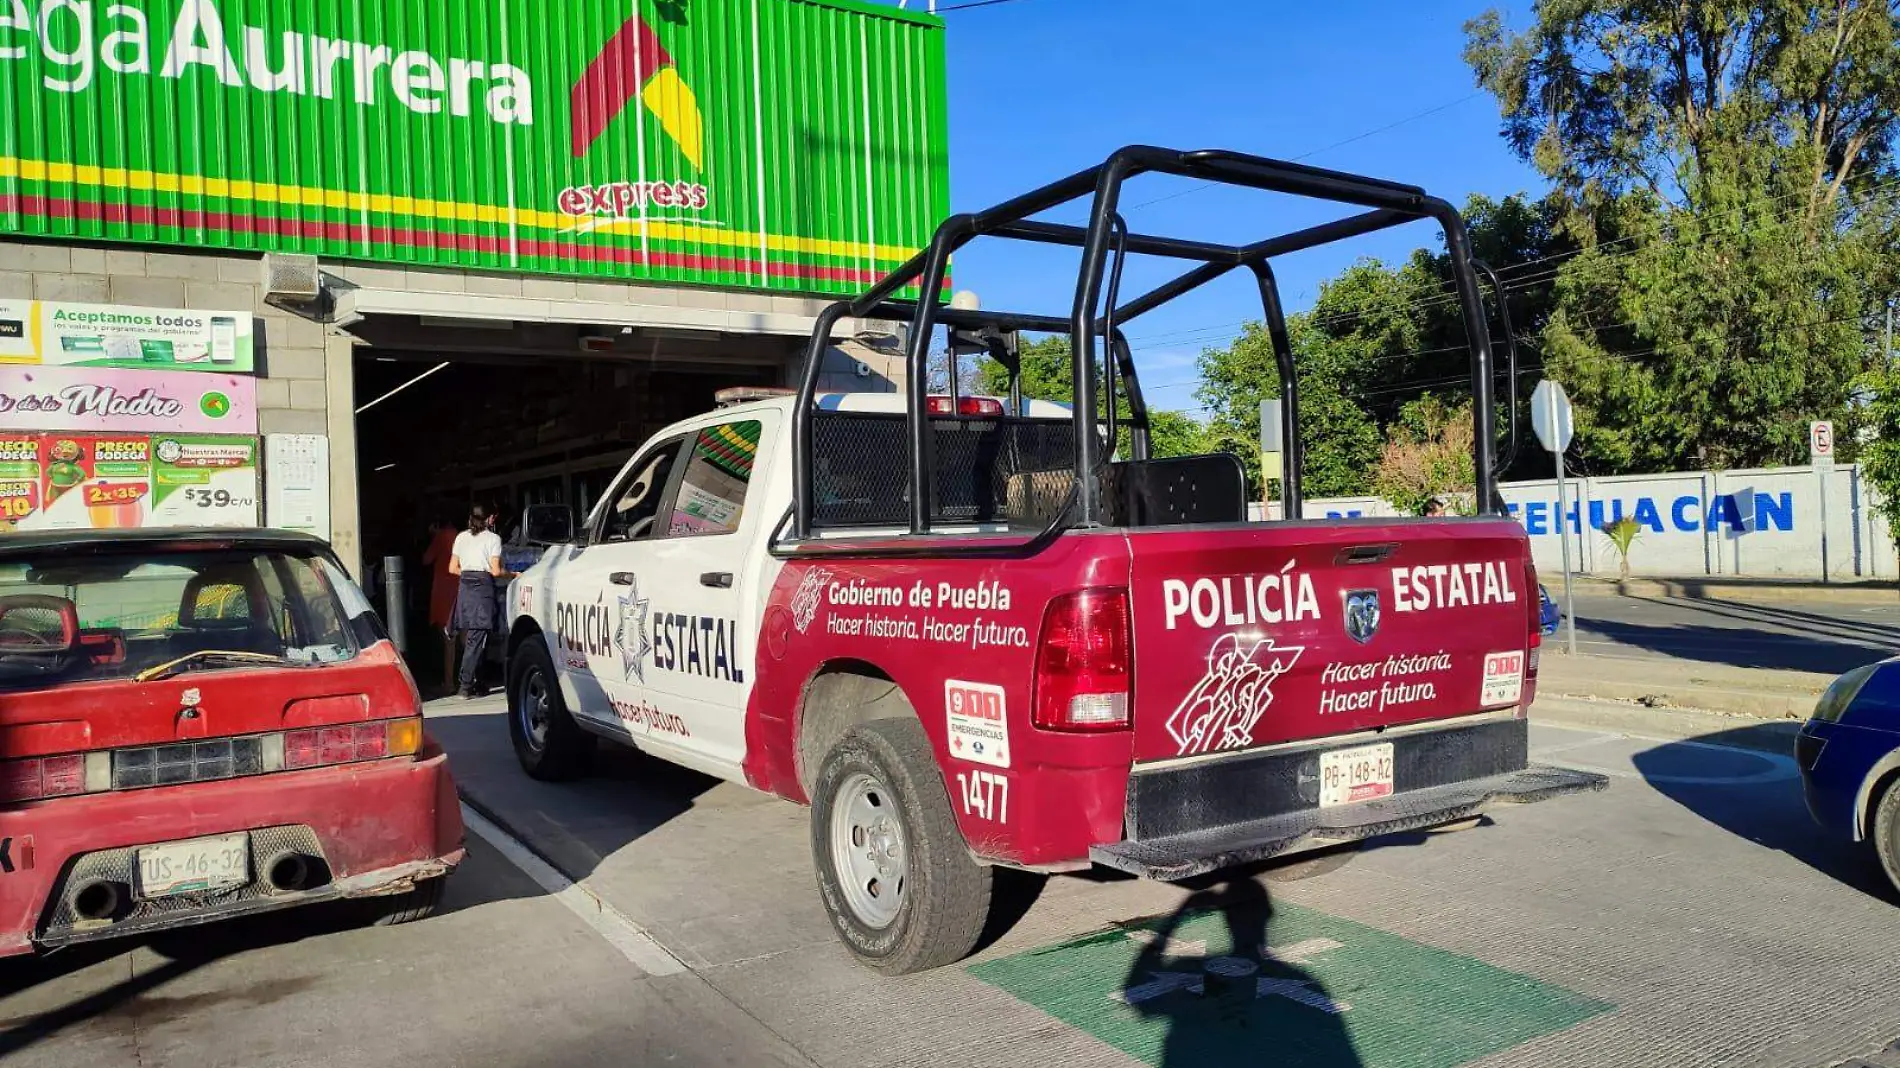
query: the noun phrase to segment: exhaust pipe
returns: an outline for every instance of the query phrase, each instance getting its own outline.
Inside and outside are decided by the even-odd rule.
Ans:
[[[262,866],[268,891],[275,894],[293,893],[318,888],[329,881],[327,866],[320,859],[292,850],[286,850],[270,856]]]
[[[129,901],[128,889],[124,884],[107,880],[94,880],[82,885],[71,896],[71,908],[75,915],[87,921],[112,921],[118,918],[124,905]]]

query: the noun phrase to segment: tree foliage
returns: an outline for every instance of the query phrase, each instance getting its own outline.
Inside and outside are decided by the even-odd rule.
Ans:
[[[1072,349],[1068,337],[1058,335],[1023,341],[1020,353],[1023,397],[1073,404],[1074,388]],[[1200,454],[1209,450],[1206,430],[1188,414],[1174,411],[1151,409],[1149,413],[1151,455],[1160,458]],[[1002,365],[987,357],[976,362],[974,392],[1006,398],[1010,391],[1010,375]],[[1125,404],[1120,415],[1127,417]]]
[[[1451,511],[1468,513],[1475,501],[1474,422],[1471,403],[1453,406],[1432,394],[1406,405],[1389,434],[1372,477],[1372,491],[1404,512],[1422,515],[1427,504],[1435,498],[1446,502]]]
[[[1289,318],[1288,329],[1299,391],[1304,491],[1313,497],[1367,493],[1388,431],[1408,405],[1429,391],[1469,396],[1469,344],[1461,309],[1451,284],[1448,254],[1420,249],[1396,268],[1367,258],[1325,284],[1313,308]],[[1279,395],[1279,374],[1266,328],[1254,321],[1229,345],[1205,350],[1200,361],[1202,401],[1210,407],[1209,434],[1245,458],[1256,490],[1260,480],[1255,447],[1234,447],[1259,440],[1259,401]],[[1557,203],[1514,197],[1501,201],[1474,196],[1463,210],[1476,255],[1487,263],[1522,263],[1570,253],[1576,248],[1557,228]],[[1539,327],[1550,315],[1552,290],[1548,278],[1532,277],[1510,289],[1511,309],[1518,332]],[[1499,404],[1513,403],[1499,378]]]
[[[1557,263],[1554,307],[1538,338],[1546,373],[1566,385],[1578,410],[1578,446],[1589,469],[1607,472],[1779,464],[1802,459],[1808,419],[1834,418],[1851,432],[1858,417],[1850,399],[1866,361],[1865,320],[1894,282],[1894,137],[1900,106],[1900,39],[1892,4],[1867,0],[1740,2],[1733,0],[1541,0],[1528,30],[1512,34],[1495,10],[1467,24],[1466,60],[1503,109],[1505,141],[1552,180],[1563,226],[1586,251]]]

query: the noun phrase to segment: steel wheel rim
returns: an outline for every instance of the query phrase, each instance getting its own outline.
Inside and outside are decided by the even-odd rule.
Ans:
[[[550,717],[548,688],[545,676],[538,668],[530,668],[524,675],[520,688],[518,715],[524,736],[531,749],[539,753],[545,746]]]
[[[895,921],[908,891],[908,845],[894,794],[874,777],[862,772],[853,774],[838,787],[830,819],[830,838],[833,863],[848,907],[860,922],[874,929],[888,928]]]

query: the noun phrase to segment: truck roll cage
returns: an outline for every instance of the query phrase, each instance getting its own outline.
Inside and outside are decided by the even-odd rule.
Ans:
[[[1011,374],[1012,411],[1021,424],[1020,365],[1004,334],[1021,330],[1069,334],[1074,365],[1072,482],[1063,512],[1048,525],[1101,526],[1108,514],[1103,481],[1095,477],[1115,450],[1118,395],[1129,403],[1130,454],[1135,465],[1149,463],[1148,414],[1123,328],[1127,323],[1234,270],[1245,269],[1255,278],[1279,377],[1284,442],[1283,519],[1302,518],[1298,382],[1278,286],[1270,261],[1275,257],[1429,218],[1442,225],[1469,344],[1478,514],[1498,515],[1492,343],[1477,273],[1491,273],[1475,260],[1464,221],[1455,208],[1418,187],[1226,150],[1177,150],[1138,145],[1121,148],[1099,164],[979,212],[952,215],[939,225],[928,246],[857,298],[830,304],[816,320],[794,410],[794,540],[810,539],[816,529],[814,415],[820,367],[841,319],[907,323],[905,445],[908,452],[908,527],[914,535],[944,524],[931,507],[942,495],[933,449],[938,437],[929,408],[928,361],[933,330],[940,324],[984,340]],[[1130,178],[1151,172],[1335,202],[1368,209],[1336,220],[1241,246],[1130,232],[1117,210],[1123,186]],[[943,292],[951,254],[977,237],[999,237],[1082,249],[1074,300],[1068,317],[959,309],[929,297]],[[1119,291],[1122,260],[1131,253],[1195,262],[1186,272],[1122,304]],[[1083,197],[1091,200],[1086,227],[1042,221],[1031,217]],[[1506,347],[1511,376],[1507,396],[1516,396],[1515,352],[1504,308]],[[912,284],[926,299],[898,301],[895,294]],[[1108,351],[1098,382],[1095,357],[1104,338]],[[1512,403],[1510,454],[1517,448],[1516,404]]]

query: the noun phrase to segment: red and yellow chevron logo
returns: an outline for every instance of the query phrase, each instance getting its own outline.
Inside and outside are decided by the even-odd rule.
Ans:
[[[702,168],[703,120],[695,94],[679,74],[673,59],[647,24],[636,15],[627,20],[588,67],[572,90],[572,151],[575,158],[583,157],[621,114],[636,95],[696,169]]]

